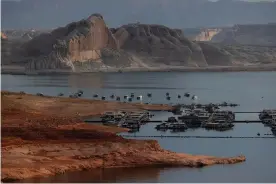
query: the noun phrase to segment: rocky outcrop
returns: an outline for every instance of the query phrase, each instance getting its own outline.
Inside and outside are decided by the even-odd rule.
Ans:
[[[46,32],[33,37],[28,32],[22,36],[30,41],[24,41],[16,42],[16,40],[12,39],[2,45],[2,62],[6,65],[18,65],[25,66],[25,72],[57,72],[61,71],[72,72],[111,71],[118,71],[119,69],[134,70],[150,70],[171,68],[190,67],[225,66],[233,66],[237,64],[249,64],[254,60],[254,64],[260,62],[273,63],[275,60],[275,55],[276,51],[272,50],[264,49],[264,53],[258,53],[258,49],[248,49],[244,47],[237,49],[220,44],[214,43],[215,38],[225,37],[224,32],[219,29],[209,29],[201,32],[196,40],[204,40],[204,42],[200,41],[192,41],[188,39],[186,35],[195,34],[196,29],[184,32],[179,29],[172,29],[162,25],[144,24],[139,23],[124,25],[118,28],[108,28],[106,25],[102,16],[98,14],[94,14],[89,17],[80,21],[71,23],[63,27],[58,28],[48,33]],[[240,43],[235,39],[229,39],[230,35],[237,37],[244,37],[244,33],[248,32],[247,27],[236,27],[236,34],[229,34],[223,42],[232,40],[231,44]],[[271,28],[265,31],[266,35],[274,38],[273,23]],[[253,29],[259,30],[258,26]],[[258,31],[254,31],[257,35]],[[255,56],[253,60],[251,56]]]
[[[171,29],[167,27],[160,25],[133,24],[128,24],[116,29],[111,30],[118,41],[119,46],[123,49],[129,52],[134,53],[139,56],[143,58],[147,58],[149,65],[164,64],[168,65],[191,66],[206,66],[207,64],[201,49],[198,45],[192,42],[185,38],[181,30]]]
[[[264,24],[260,25],[256,24],[257,25],[252,24],[254,25],[236,25],[230,28],[226,28],[224,29],[218,34],[213,37],[211,41],[214,42],[224,43],[229,44],[234,44],[253,45],[272,46],[276,46],[276,24]]]
[[[5,34],[2,32],[0,32],[1,38],[1,40],[6,40],[7,38],[6,34]]]
[[[118,45],[116,40],[112,34],[107,27],[104,21],[102,16],[98,14],[94,14],[87,18],[87,19],[76,22],[71,23],[64,27],[59,28],[54,30],[50,33],[46,33],[39,36],[33,39],[24,45],[26,49],[26,55],[34,57],[29,63],[27,68],[31,70],[36,69],[55,69],[62,66],[62,69],[66,69],[70,68],[74,71],[74,62],[78,62],[95,61],[100,60],[103,56],[102,50],[105,48],[110,48],[116,50],[118,49]]]
[[[208,64],[208,65],[213,66],[231,66],[233,65],[232,61],[232,57],[227,51],[209,43],[203,42],[199,42],[200,47],[201,47],[205,57]]]
[[[49,33],[45,33],[37,36],[22,46],[25,48],[25,56],[30,57],[30,61],[26,66],[27,71],[40,70],[47,70],[60,69],[77,71],[81,72],[84,71],[88,72],[96,68],[145,67],[165,65],[182,66],[190,66],[199,67],[208,65],[203,54],[202,50],[199,45],[185,38],[182,31],[178,29],[173,29],[160,25],[133,24],[125,25],[119,28],[108,29],[101,15],[97,14],[93,14],[87,19],[69,24],[67,26],[56,29]]]
[[[221,32],[221,29],[217,28],[212,29],[210,28],[199,29],[193,28],[195,29],[184,29],[184,33],[186,37],[193,41],[211,41],[214,36]]]

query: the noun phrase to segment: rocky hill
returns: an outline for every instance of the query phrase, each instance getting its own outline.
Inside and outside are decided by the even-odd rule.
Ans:
[[[255,58],[253,64],[265,62],[275,63],[275,55],[276,51],[263,49],[262,53],[257,53],[258,49],[249,49],[245,47],[235,48],[221,44],[217,44],[209,42],[199,42],[191,41],[184,36],[183,31],[176,29],[172,29],[162,25],[144,24],[137,23],[124,25],[117,28],[108,28],[101,14],[94,14],[85,19],[71,23],[63,27],[58,28],[48,33],[43,33],[28,41],[17,41],[13,40],[5,41],[2,46],[2,65],[16,65],[24,66],[24,70],[28,72],[45,71],[88,72],[105,70],[134,69],[138,70],[143,69],[163,68],[164,69],[172,67],[178,68],[185,67],[192,67],[196,68],[212,66],[232,66],[252,63],[250,55],[253,53]]]
[[[262,24],[242,25],[236,25],[230,28],[225,28],[211,39],[212,42],[230,44],[234,44],[253,45],[272,46],[276,46],[276,23],[274,24],[270,23],[272,24]]]
[[[106,58],[106,49],[114,50],[118,50],[118,45],[116,40],[106,25],[104,21],[102,16],[98,14],[94,14],[86,19],[68,24],[67,26],[58,28],[49,33],[45,33],[35,38],[23,45],[25,49],[25,56],[31,56],[32,60],[26,66],[28,70],[53,69],[67,69],[75,71],[79,63],[92,61],[96,63],[101,63],[101,59]]]
[[[113,32],[119,44],[121,49],[138,56],[144,61],[147,61],[148,66],[159,66],[163,64],[167,65],[192,66],[207,66],[207,64],[201,49],[198,45],[192,42],[185,38],[181,30],[173,29],[164,26],[158,25],[136,24],[130,24],[121,27],[117,29],[113,30]]]
[[[184,35],[189,39],[193,41],[211,41],[213,38],[215,36],[221,32],[223,30],[220,28],[190,28],[188,29],[184,29]]]
[[[43,33],[50,32],[50,30],[38,30],[32,29],[22,30],[18,29],[20,30],[14,29],[8,29],[6,30],[2,30],[2,31],[9,39],[10,40],[15,40],[28,41],[39,35]]]

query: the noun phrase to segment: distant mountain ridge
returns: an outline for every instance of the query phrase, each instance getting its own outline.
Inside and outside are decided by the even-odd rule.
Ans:
[[[76,72],[90,72],[102,70],[114,70],[127,69],[146,70],[186,67],[198,68],[224,66],[242,66],[254,64],[261,65],[262,63],[271,64],[275,64],[276,60],[276,48],[261,48],[242,46],[232,46],[207,42],[190,41],[180,29],[173,29],[163,25],[151,24],[128,24],[115,28],[108,27],[102,15],[96,13],[85,19],[70,23],[63,27],[59,27],[49,32],[43,33],[33,38],[27,39],[8,39],[2,41],[1,54],[2,52],[1,64],[8,66],[19,66],[26,72],[49,72],[53,71]],[[23,35],[23,37],[30,34],[26,31]],[[245,25],[241,30],[248,30]],[[267,33],[271,32],[269,29]]]
[[[53,28],[70,22],[79,20],[83,17],[87,17],[92,12],[99,12],[104,15],[105,20],[109,27],[118,27],[125,24],[138,21],[145,24],[161,24],[170,27],[181,28],[204,27],[212,27],[231,26],[235,24],[263,24],[276,21],[276,2],[249,2],[230,0],[222,0],[215,2],[211,2],[207,0],[138,0],[118,0],[114,1],[106,0],[32,0],[21,0],[20,2],[8,1],[1,2],[2,6],[2,29],[9,28]]]

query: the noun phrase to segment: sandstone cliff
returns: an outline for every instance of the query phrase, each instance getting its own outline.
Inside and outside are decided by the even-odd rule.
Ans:
[[[0,32],[1,38],[1,40],[6,40],[7,38],[6,34],[5,34],[2,32]]]
[[[59,28],[54,30],[50,33],[41,34],[40,36],[36,37],[24,45],[26,52],[25,54],[32,57],[32,59],[27,66],[27,69],[31,70],[38,69],[68,69],[75,70],[73,62],[99,61],[103,57],[104,53],[103,49],[107,48],[117,50],[118,48],[117,42],[107,27],[104,21],[102,16],[98,14],[94,14],[87,18],[87,19],[76,22],[71,23],[64,27]]]
[[[185,29],[183,30],[186,37],[193,41],[211,41],[215,35],[219,34],[222,30],[223,29],[218,28],[210,29],[212,28],[199,29],[196,28],[192,29]]]

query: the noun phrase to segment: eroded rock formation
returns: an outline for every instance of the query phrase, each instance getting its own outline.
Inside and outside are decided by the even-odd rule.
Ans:
[[[253,45],[272,46],[276,46],[276,24],[261,24],[263,25],[257,24],[253,24],[251,25],[236,25],[230,28],[226,28],[224,29],[218,34],[213,37],[211,41],[213,42],[217,42],[229,44],[234,44]]]
[[[193,29],[184,29],[184,33],[186,37],[193,41],[211,41],[214,36],[218,34],[223,30],[218,28],[212,28],[214,29],[210,28],[200,29],[195,28]]]
[[[120,47],[125,50],[139,55],[143,58],[147,58],[149,64],[160,64],[186,66],[207,66],[204,56],[200,47],[196,44],[192,42],[185,38],[181,30],[173,29],[160,25],[133,24],[129,24],[121,27],[116,30],[112,30],[117,40]]]
[[[26,49],[26,55],[32,56],[33,60],[28,63],[27,67],[29,70],[38,69],[57,69],[55,68],[67,69],[72,68],[70,69],[74,70],[74,62],[84,62],[92,60],[94,61],[102,59],[103,55],[102,49],[107,48],[117,50],[118,48],[117,41],[107,27],[104,21],[102,16],[98,14],[94,14],[87,18],[87,19],[76,22],[71,23],[64,27],[59,28],[54,30],[50,33],[46,33],[39,36],[33,39],[24,45]]]
[[[190,67],[223,66],[246,65],[253,62],[253,64],[266,62],[267,63],[275,63],[275,50],[271,49],[264,49],[264,53],[258,53],[256,48],[250,49],[246,47],[242,47],[238,49],[212,42],[226,32],[219,29],[210,29],[199,34],[198,41],[192,41],[188,39],[189,35],[193,34],[199,29],[191,29],[190,33],[177,29],[172,29],[162,25],[144,24],[139,23],[124,25],[118,28],[108,28],[100,14],[94,14],[89,17],[80,21],[71,23],[63,27],[58,28],[50,32],[41,34],[32,38],[28,33],[24,35],[29,41],[16,42],[13,40],[4,44],[2,51],[2,60],[5,65],[25,65],[25,72],[48,71],[54,72],[65,71],[85,72],[96,71],[116,71],[120,69],[140,70],[141,69],[151,70],[171,68]],[[243,32],[248,32],[247,26],[237,27],[234,36],[245,37]],[[273,38],[273,23],[270,30],[260,29],[265,31],[266,35]],[[260,32],[258,26],[253,26],[254,35]],[[231,37],[228,41],[239,42]],[[200,42],[200,40],[213,40],[210,42]]]
[[[1,40],[6,40],[7,38],[7,36],[2,32],[0,32],[1,38]]]

